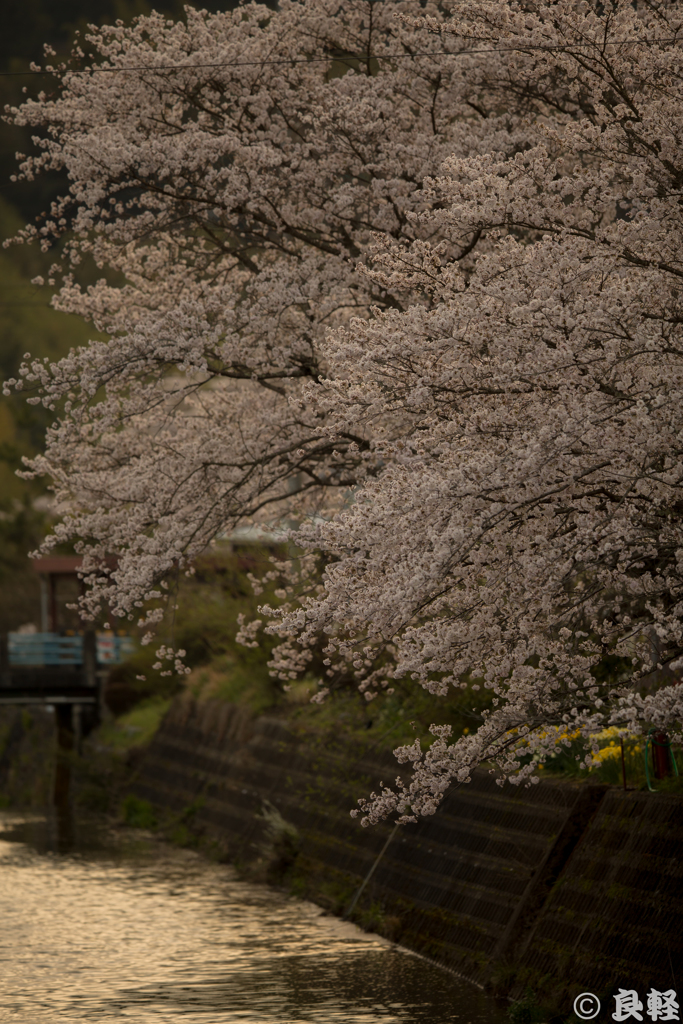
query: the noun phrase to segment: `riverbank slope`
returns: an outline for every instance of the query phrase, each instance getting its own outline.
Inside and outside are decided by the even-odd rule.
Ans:
[[[616,987],[676,989],[675,965],[683,963],[683,802],[679,796],[622,791],[607,786],[548,780],[529,789],[499,788],[486,772],[478,773],[469,785],[452,790],[435,816],[393,831],[389,825],[364,829],[348,814],[358,797],[398,774],[391,751],[314,732],[275,716],[254,716],[242,707],[184,696],[174,701],[138,767],[132,786],[133,799],[162,814],[252,875],[284,886],[426,955],[474,981],[518,997],[531,988],[555,1006],[568,1009],[576,993],[587,989],[607,998]]]

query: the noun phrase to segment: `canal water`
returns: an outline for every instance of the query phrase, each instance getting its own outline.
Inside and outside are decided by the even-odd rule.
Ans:
[[[129,1021],[139,1024],[347,1024],[444,1024],[503,1024],[506,1011],[475,988],[422,959],[277,890],[242,882],[230,867],[209,862],[193,852],[169,847],[131,831],[107,831],[88,822],[77,824],[0,812],[0,1021],[24,1024]]]

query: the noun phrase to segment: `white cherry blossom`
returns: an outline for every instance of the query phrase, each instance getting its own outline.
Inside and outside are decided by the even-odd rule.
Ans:
[[[52,365],[26,361],[18,381],[58,414],[32,472],[49,474],[68,512],[46,545],[75,538],[93,570],[86,609],[108,600],[118,614],[137,615],[169,571],[189,564],[214,536],[245,517],[301,516],[298,544],[310,553],[268,626],[283,637],[272,667],[285,682],[307,667],[312,646],[326,635],[327,689],[351,670],[369,701],[407,675],[438,696],[475,678],[495,695],[477,733],[454,740],[438,725],[427,751],[417,743],[396,752],[413,775],[363,803],[367,820],[433,812],[451,782],[465,782],[483,760],[498,765],[500,781],[534,782],[536,765],[576,733],[589,737],[609,724],[637,731],[647,722],[679,736],[683,705],[681,687],[648,683],[654,668],[682,664],[683,302],[681,199],[683,185],[682,4],[631,4],[473,2],[461,7],[361,0],[284,0],[277,14],[255,4],[214,16],[188,9],[186,25],[155,16],[92,31],[88,44],[100,67],[141,71],[62,72],[60,94],[28,101],[12,115],[40,131],[37,155],[22,162],[23,175],[65,166],[72,190],[43,226],[24,233],[46,244],[69,230],[66,260],[94,259],[107,276],[83,292],[65,262],[57,306],[88,318],[111,337]],[[117,570],[95,575],[103,554],[118,554]],[[607,655],[621,659],[611,676],[595,672]],[[312,573],[318,551],[327,559],[321,584]]]

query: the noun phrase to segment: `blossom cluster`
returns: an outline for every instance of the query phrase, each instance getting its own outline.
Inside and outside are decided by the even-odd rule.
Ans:
[[[109,337],[52,364],[26,360],[18,382],[58,415],[29,472],[49,474],[66,513],[46,545],[76,540],[90,570],[86,612],[106,600],[119,615],[138,615],[168,572],[187,566],[212,538],[246,517],[299,516],[296,538],[308,570],[324,555],[324,576],[298,588],[295,571],[268,628],[282,637],[272,667],[285,682],[307,668],[312,647],[326,637],[324,692],[351,670],[369,701],[408,677],[438,696],[475,679],[492,695],[477,732],[454,739],[438,724],[428,750],[417,742],[396,752],[413,774],[363,802],[365,820],[433,813],[449,785],[466,782],[483,761],[517,784],[537,781],[536,768],[575,732],[587,738],[586,767],[599,749],[592,736],[611,726],[637,734],[647,722],[679,736],[683,695],[674,678],[683,660],[683,275],[681,209],[683,174],[682,3],[474,0],[465,8],[387,0],[283,0],[277,13],[253,3],[215,16],[187,9],[185,22],[171,23],[157,15],[90,31],[91,72],[83,73],[84,53],[61,72],[60,94],[28,100],[11,116],[36,127],[38,152],[20,163],[22,176],[65,167],[72,187],[43,224],[26,229],[21,239],[46,245],[67,234],[56,306],[88,318]],[[104,269],[102,280],[85,291],[77,286],[73,267],[86,258]],[[96,571],[110,552],[119,556],[115,570]],[[666,685],[648,685],[663,667],[671,673]]]

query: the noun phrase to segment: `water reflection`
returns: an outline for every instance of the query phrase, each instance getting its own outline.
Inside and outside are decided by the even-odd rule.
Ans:
[[[482,994],[430,964],[280,892],[241,882],[228,867],[208,863],[192,853],[163,847],[153,841],[122,839],[80,822],[74,826],[80,849],[65,856],[58,821],[14,818],[0,815],[0,958],[3,970],[0,1020],[25,1022],[86,1021],[184,1022],[277,1024],[367,1024],[371,1022],[499,1024],[505,1015]]]

